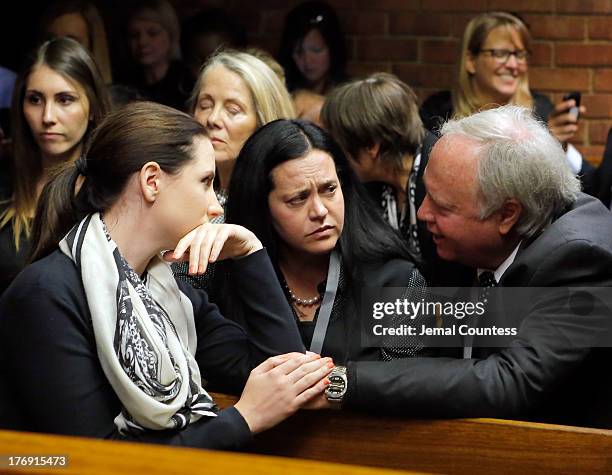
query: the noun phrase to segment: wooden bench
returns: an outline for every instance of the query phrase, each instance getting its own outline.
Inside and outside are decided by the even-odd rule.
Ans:
[[[267,456],[182,448],[42,434],[7,431],[0,431],[0,473],[43,474],[134,475],[138,474],[157,475],[187,474],[192,475],[239,474],[284,475],[292,474],[301,475],[336,475],[340,474],[361,475],[393,475],[399,472],[387,470]],[[64,455],[68,457],[66,466],[30,466],[8,467],[8,456],[29,455],[35,456]]]
[[[377,417],[343,411],[302,411],[275,428],[257,436],[251,450],[257,453],[368,466],[441,473],[472,474],[506,474],[527,473],[531,474],[570,473],[612,474],[612,431],[515,421],[491,419],[417,420]],[[215,401],[223,408],[235,403],[236,398],[220,394],[214,394]]]

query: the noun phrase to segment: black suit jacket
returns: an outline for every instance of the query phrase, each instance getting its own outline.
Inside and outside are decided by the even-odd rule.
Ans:
[[[568,424],[612,428],[612,379],[609,374],[612,358],[609,348],[586,348],[574,343],[596,338],[603,327],[609,327],[612,320],[612,311],[600,308],[581,319],[562,313],[547,300],[546,292],[535,292],[531,299],[511,303],[526,313],[515,340],[508,348],[476,351],[471,359],[447,358],[416,358],[388,362],[384,371],[376,371],[368,361],[349,365],[349,391],[347,395],[347,406],[423,417],[492,417],[526,419]],[[522,249],[503,276],[501,285],[529,287],[612,286],[612,215],[595,199],[581,193],[573,206],[555,221],[540,235]]]

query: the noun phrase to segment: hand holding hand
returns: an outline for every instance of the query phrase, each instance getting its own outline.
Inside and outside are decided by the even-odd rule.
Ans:
[[[180,240],[173,252],[165,252],[164,259],[169,262],[189,260],[189,274],[200,274],[205,273],[208,263],[229,258],[233,258],[245,256],[263,248],[262,244],[254,233],[241,226],[232,224],[217,224],[207,223],[197,227]]]
[[[270,358],[264,362],[252,371],[241,396],[235,407],[241,414],[254,434],[274,426],[294,413],[299,409],[306,406],[309,401],[322,394],[329,382],[326,377],[331,371],[334,365],[330,358],[322,358],[318,355],[311,353],[304,354],[298,353],[291,353]]]

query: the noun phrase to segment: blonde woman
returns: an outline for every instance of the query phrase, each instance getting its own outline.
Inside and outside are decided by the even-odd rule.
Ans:
[[[294,111],[290,96],[277,74],[263,61],[254,55],[237,51],[221,51],[209,59],[204,65],[196,83],[190,100],[192,113],[195,119],[207,129],[214,149],[216,166],[215,193],[220,204],[225,208],[231,179],[236,160],[246,140],[260,127],[274,120],[284,118],[288,119],[296,117]],[[184,262],[173,264],[173,270],[178,277],[199,288],[207,288],[214,271],[213,265],[205,276],[196,275],[199,269],[191,268]],[[220,223],[224,221],[223,215],[214,218],[213,222]]]
[[[481,14],[470,21],[466,27],[463,37],[456,78],[452,91],[443,91],[428,98],[422,106],[421,113],[425,127],[436,132],[443,122],[452,117],[465,117],[481,110],[488,109],[508,104],[518,105],[532,109],[536,118],[547,123],[551,133],[568,149],[567,158],[574,173],[579,173],[584,164],[578,151],[568,143],[578,130],[577,116],[569,113],[569,109],[575,105],[574,100],[565,100],[554,106],[547,97],[530,90],[528,76],[528,61],[531,50],[531,36],[525,23],[514,15],[503,12],[491,12]],[[585,109],[581,107],[582,114]]]
[[[252,54],[236,51],[222,51],[209,59],[202,68],[191,97],[191,110],[195,119],[208,129],[214,147],[218,181],[216,187],[217,195],[221,204],[225,203],[235,162],[244,143],[261,126],[280,118],[290,119],[296,117],[290,96],[277,74],[262,60]]]

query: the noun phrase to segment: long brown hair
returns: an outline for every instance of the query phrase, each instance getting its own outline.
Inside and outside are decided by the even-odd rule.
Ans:
[[[39,259],[55,249],[61,239],[79,219],[88,214],[106,211],[118,200],[131,176],[139,171],[147,162],[154,161],[167,173],[174,174],[193,157],[193,146],[195,137],[208,137],[206,128],[186,114],[172,108],[151,102],[136,102],[125,105],[109,114],[92,134],[85,147],[83,157],[78,160],[78,167],[73,163],[66,163],[55,171],[54,177],[46,184],[41,195],[34,222],[30,262]],[[78,177],[84,172],[84,180],[76,193]]]
[[[478,111],[483,105],[477,102],[473,87],[472,80],[466,68],[466,62],[469,55],[474,56],[478,55],[490,32],[494,29],[501,26],[518,33],[527,51],[531,50],[531,37],[526,25],[517,17],[509,13],[501,12],[489,12],[478,15],[469,22],[464,32],[459,60],[457,67],[457,80],[453,88],[452,96],[454,116],[459,117],[468,116]],[[522,106],[531,109],[533,105],[533,99],[529,87],[527,74],[522,74],[516,91],[509,103]]]
[[[14,243],[17,250],[22,236],[29,237],[32,218],[37,204],[37,185],[43,173],[40,150],[34,139],[23,112],[23,104],[28,78],[37,67],[44,65],[82,87],[86,94],[90,105],[90,121],[82,141],[86,139],[89,133],[102,119],[110,109],[110,97],[95,63],[87,50],[76,41],[68,38],[48,40],[32,53],[17,79],[12,97],[11,121],[13,132],[13,197],[8,207],[0,216],[0,228],[11,224],[13,228]]]

